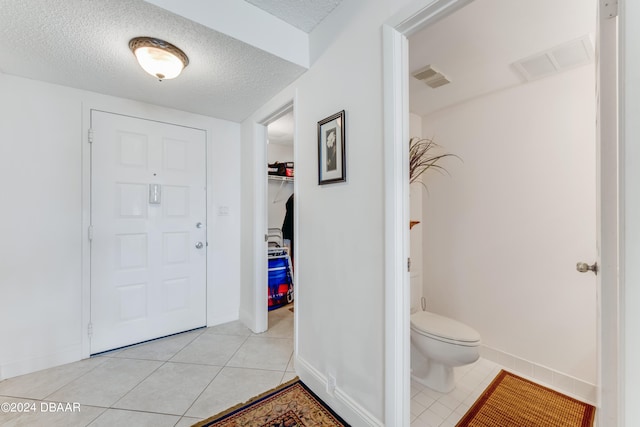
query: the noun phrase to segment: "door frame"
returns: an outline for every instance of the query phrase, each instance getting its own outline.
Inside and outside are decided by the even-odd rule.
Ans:
[[[296,161],[296,139],[295,104],[294,99],[289,99],[253,125],[253,139],[255,148],[254,179],[254,190],[256,211],[254,217],[254,257],[255,262],[253,284],[254,282],[254,305],[253,309],[254,321],[253,331],[259,333],[268,330],[268,274],[267,243],[264,237],[268,227],[268,202],[267,198],[268,184],[267,161],[267,126],[271,123],[289,112],[293,112],[294,118],[293,144],[294,156],[294,165]],[[294,235],[297,235],[297,218],[294,218]],[[294,272],[294,283],[297,283],[297,268]],[[294,194],[297,190],[298,186],[294,178]],[[294,197],[294,212],[297,208],[297,202]],[[297,322],[297,314],[294,310],[294,322]],[[297,289],[295,289],[295,298],[297,298]],[[292,257],[296,259],[296,253]],[[293,340],[296,346],[297,340]]]
[[[80,359],[90,358],[90,339],[88,327],[91,321],[91,247],[88,231],[91,224],[91,146],[89,134],[91,127],[91,111],[97,111],[145,120],[160,122],[172,125],[202,130],[205,134],[205,150],[206,160],[205,164],[206,186],[206,210],[205,215],[207,226],[206,238],[208,242],[212,240],[210,222],[211,213],[209,207],[213,190],[212,173],[212,166],[210,153],[212,142],[212,128],[204,121],[197,118],[188,118],[181,112],[144,104],[132,103],[126,100],[115,100],[111,102],[97,102],[83,103],[81,107],[82,115],[82,128],[80,137],[81,149],[81,196],[82,216],[79,233],[81,244],[81,287],[80,291],[81,311],[81,328],[79,332],[81,337],[81,350]],[[206,325],[210,325],[209,306],[210,271],[208,267],[211,263],[211,251],[207,250],[206,259],[206,290],[207,294],[206,315]]]
[[[623,266],[623,251],[621,245],[625,235],[619,231],[619,226],[624,223],[620,208],[624,195],[620,193],[621,185],[619,178],[623,170],[623,163],[619,164],[621,152],[622,137],[619,126],[623,119],[619,102],[621,97],[618,88],[620,65],[617,58],[620,48],[618,44],[618,18],[607,18],[603,11],[602,2],[598,2],[596,40],[596,123],[596,175],[597,261],[600,266],[596,284],[598,306],[597,325],[597,401],[599,409],[596,413],[598,426],[624,426],[624,417],[622,411],[624,404],[624,395],[621,390],[624,383],[624,339],[622,335],[624,325],[621,321],[623,298],[623,281],[619,274],[619,267]]]
[[[640,425],[640,405],[634,404],[640,395],[640,367],[635,362],[640,359],[640,286],[640,265],[637,261],[640,257],[640,185],[640,146],[637,142],[640,138],[640,125],[637,118],[640,107],[640,88],[638,84],[638,75],[640,75],[640,44],[632,42],[638,39],[640,16],[640,8],[637,2],[620,0],[618,20],[618,62],[619,98],[618,102],[619,114],[619,158],[621,170],[619,174],[621,205],[620,217],[621,253],[619,266],[621,278],[620,297],[619,303],[621,308],[620,324],[620,338],[622,352],[619,359],[620,367],[620,383],[618,389],[623,403],[620,407],[621,420],[629,426]]]
[[[409,336],[410,312],[410,280],[407,266],[409,251],[409,235],[407,225],[409,221],[408,145],[409,137],[409,97],[408,36],[469,4],[473,0],[416,0],[383,25],[384,151],[385,181],[385,425],[409,425],[410,415],[410,340]],[[617,360],[620,364],[619,371],[624,373],[624,349],[625,335],[620,332],[619,339],[612,341],[613,348],[603,348],[598,340],[598,420],[615,419],[624,420],[619,416],[624,410],[624,395],[621,390],[623,380],[618,376],[618,369],[611,369],[604,363],[609,360]],[[601,335],[601,326],[604,322],[607,327],[615,325],[620,329],[610,332],[617,337],[620,330],[624,333],[624,324],[620,324],[620,310],[617,303],[624,303],[620,296],[624,294],[624,281],[613,270],[601,275],[600,292],[606,292],[612,303],[604,305],[599,300],[598,315],[598,334]],[[618,209],[620,201],[615,197],[601,201],[600,209],[614,212],[603,226],[615,235],[614,248],[618,243],[618,227],[621,222]],[[604,165],[607,175],[615,177],[614,182],[621,176],[620,167],[615,162]],[[598,124],[606,131],[618,130],[617,118],[605,117],[606,121]],[[610,265],[624,267],[623,259],[615,249],[608,260]],[[617,52],[624,58],[624,34],[619,34],[621,42]],[[606,399],[602,398],[602,384],[606,384],[610,391]],[[613,145],[623,145],[623,135],[618,134],[618,139],[613,141]],[[621,88],[606,86],[604,90],[622,92]],[[602,52],[596,52],[596,62],[602,56]],[[624,111],[621,111],[620,121],[624,122]],[[616,195],[618,188],[614,187]]]

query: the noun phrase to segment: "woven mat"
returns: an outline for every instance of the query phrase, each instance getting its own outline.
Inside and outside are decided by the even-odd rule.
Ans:
[[[593,426],[595,407],[515,375],[502,370],[455,427],[586,427]]]
[[[194,425],[193,427],[235,427],[239,426],[248,427],[346,427],[350,427],[297,378],[251,399],[247,402],[236,406]]]

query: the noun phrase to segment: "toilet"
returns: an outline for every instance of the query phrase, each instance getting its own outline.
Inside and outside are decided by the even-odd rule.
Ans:
[[[411,315],[411,328],[410,332],[411,348],[411,373],[412,379],[423,385],[440,392],[447,393],[455,388],[455,382],[453,368],[475,362],[479,357],[480,334],[472,328],[458,321],[426,311],[419,311]]]

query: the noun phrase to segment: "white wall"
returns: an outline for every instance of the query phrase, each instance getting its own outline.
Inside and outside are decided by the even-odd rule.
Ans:
[[[253,245],[264,231],[254,229],[255,219],[251,213],[260,197],[254,190],[257,160],[262,144],[254,141],[255,125],[291,100],[295,98],[296,213],[298,217],[296,275],[297,352],[296,371],[305,382],[353,425],[381,425],[384,418],[384,187],[383,149],[382,48],[381,25],[404,4],[398,1],[345,0],[311,33],[312,57],[316,59],[309,71],[243,123],[242,174],[243,211],[242,262],[250,268],[242,270],[241,312],[247,315],[246,321],[251,323],[250,313],[254,308],[253,291],[255,271],[249,270],[259,255],[253,251]],[[346,111],[347,182],[320,186],[317,181],[317,122],[343,109]],[[337,388],[333,396],[324,390],[328,374],[335,376]],[[313,51],[322,53],[317,59]]]
[[[87,301],[88,282],[83,284],[82,256],[85,233],[82,226],[83,212],[87,205],[83,200],[83,155],[89,108],[96,108],[200,128],[207,130],[209,182],[208,205],[209,245],[208,280],[208,323],[213,324],[238,318],[239,300],[239,148],[240,126],[234,123],[30,80],[0,74],[0,189],[2,208],[0,215],[0,289],[2,296],[0,300],[0,379],[9,377],[81,359],[84,353],[83,344],[86,327],[83,323],[83,301]],[[218,216],[218,206],[228,207],[228,216]]]
[[[208,156],[209,162],[208,173],[210,190],[208,194],[208,263],[207,278],[208,284],[207,301],[207,324],[210,326],[235,320],[239,318],[240,281],[239,272],[241,268],[240,257],[240,216],[241,212],[240,195],[240,124],[218,119],[194,117],[192,118],[201,120],[208,130],[209,146]]]
[[[81,332],[81,159],[80,142],[82,127],[80,101],[69,96],[65,88],[42,85],[26,80],[0,75],[0,138],[0,191],[2,195],[0,261],[0,287],[2,294],[0,301],[0,333],[3,337],[0,349],[0,379],[80,358]]]
[[[577,273],[575,267],[577,261],[593,262],[595,258],[595,88],[593,67],[583,67],[566,73],[482,97],[424,117],[423,134],[432,137],[448,151],[459,155],[464,161],[447,160],[443,162],[451,176],[433,174],[427,178],[429,191],[424,200],[424,289],[429,310],[463,321],[480,331],[485,346],[592,384],[596,383],[596,285],[594,275]]]
[[[268,227],[281,229],[286,211],[286,202],[293,192],[294,186],[293,182],[287,182],[279,180],[268,180],[268,187],[267,203],[268,209]],[[277,161],[281,163],[286,162],[293,162],[293,145],[270,143],[267,146],[267,162],[271,164]]]
[[[269,143],[267,146],[267,163],[274,163],[277,161],[281,163],[286,162],[293,162],[293,158],[294,154],[293,149],[293,143],[289,144]]]

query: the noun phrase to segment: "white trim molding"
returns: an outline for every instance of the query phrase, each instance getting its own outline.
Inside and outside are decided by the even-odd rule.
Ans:
[[[409,110],[408,78],[409,70],[407,35],[443,18],[467,4],[472,0],[423,0],[414,2],[388,21],[383,27],[384,150],[385,189],[385,426],[409,426],[410,414],[410,277],[408,272],[409,238],[409,182],[408,178]]]
[[[409,425],[410,397],[409,320],[410,283],[407,265],[408,261],[408,232],[409,228],[408,187],[408,80],[400,78],[408,67],[407,39],[403,35],[388,26],[383,26],[384,82],[384,121],[385,191],[385,359],[385,425]]]
[[[260,120],[252,124],[253,128],[252,139],[254,146],[253,180],[254,186],[253,192],[254,196],[253,234],[254,238],[253,243],[254,272],[253,281],[253,313],[241,309],[241,320],[250,327],[253,332],[258,333],[265,332],[268,328],[268,263],[265,236],[268,226],[266,193],[267,195],[267,125],[294,109],[294,100],[290,99]]]
[[[60,351],[42,356],[29,359],[10,362],[0,365],[0,381],[10,378],[31,373],[42,370],[70,363],[75,362],[81,359],[81,354],[82,350],[81,345],[74,345]]]
[[[624,80],[620,77],[623,70],[624,34],[620,31],[619,18],[609,18],[607,13],[603,14],[604,2],[598,2],[598,12],[596,42],[596,55],[597,139],[596,145],[597,155],[596,202],[597,216],[598,261],[600,265],[597,280],[598,317],[597,321],[598,381],[598,409],[595,422],[602,426],[634,426],[638,423],[627,424],[624,419],[625,399],[623,389],[626,377],[624,362],[624,307],[625,301],[624,256],[623,243],[626,235],[624,219],[624,188],[625,182],[624,137],[623,126],[625,114],[620,102],[624,96]]]
[[[327,377],[321,373],[305,360],[297,356],[295,359],[295,366],[296,372],[302,382],[309,386],[325,402],[341,417],[351,425],[355,427],[384,427],[385,424],[351,398],[348,394],[337,385],[332,394],[326,393],[328,382]],[[386,424],[388,427],[392,424]],[[403,424],[408,426],[410,424]]]
[[[508,370],[548,387],[577,399],[588,403],[597,406],[597,386],[593,384],[565,374],[500,350],[483,345],[479,348],[481,357],[496,363]]]
[[[255,123],[253,127],[253,137],[255,153],[254,162],[254,203],[255,209],[253,234],[254,238],[254,314],[253,332],[260,333],[268,330],[268,309],[267,305],[268,297],[267,280],[268,282],[267,244],[265,240],[265,234],[267,230],[267,213],[266,209],[267,177],[266,152],[267,130],[265,124]]]
[[[637,1],[620,0],[618,14],[618,38],[619,84],[617,88],[619,95],[619,123],[620,169],[619,173],[621,206],[619,227],[621,231],[620,247],[621,253],[619,265],[620,271],[619,319],[620,323],[619,386],[619,407],[620,419],[619,426],[640,426],[640,367],[637,362],[640,357],[640,306],[640,248],[640,143],[640,125],[638,119],[640,112],[640,84],[638,77],[640,70],[640,46],[637,42],[640,33],[638,25],[640,21],[640,5]]]

